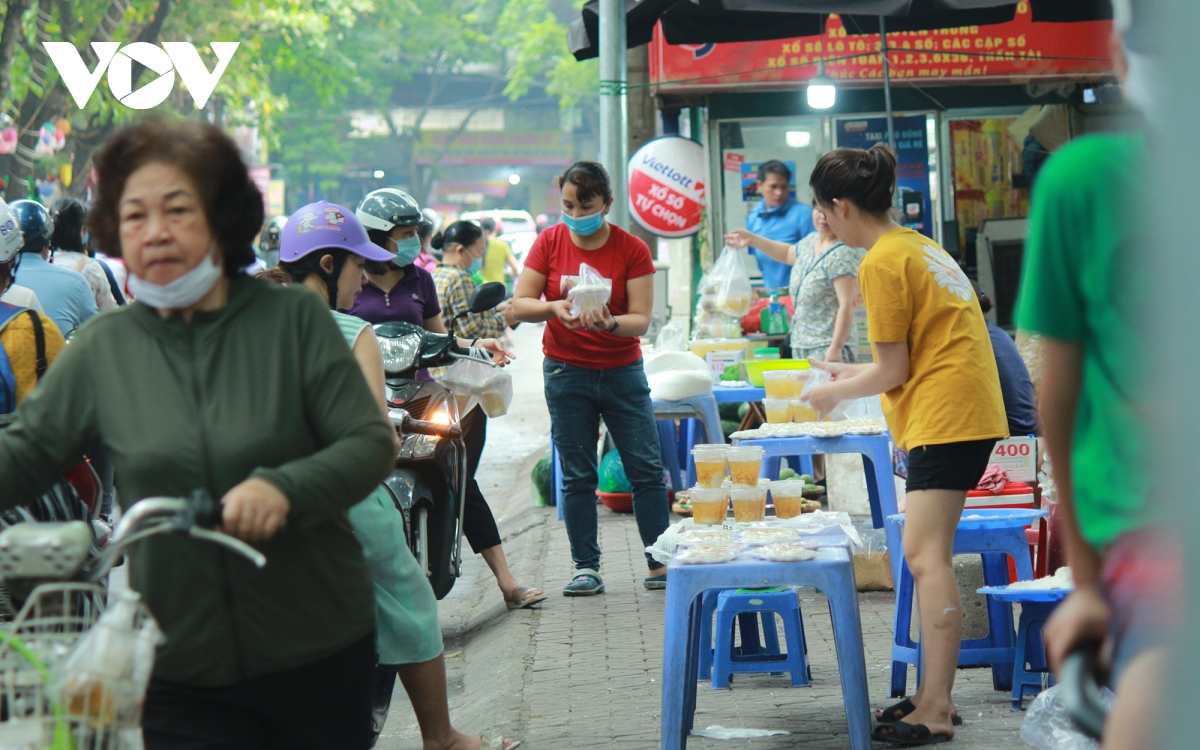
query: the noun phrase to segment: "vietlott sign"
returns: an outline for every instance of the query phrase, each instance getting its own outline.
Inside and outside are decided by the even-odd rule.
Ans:
[[[180,42],[164,42],[161,47],[141,41],[123,46],[117,42],[94,42],[90,45],[99,61],[94,70],[89,71],[78,50],[69,42],[45,42],[44,47],[79,108],[84,108],[107,69],[110,92],[125,106],[135,109],[149,109],[165,101],[174,88],[176,71],[182,78],[198,109],[204,107],[228,65],[240,42],[213,42],[209,45],[217,57],[217,64],[210,73],[193,44]],[[156,79],[132,91],[132,66],[135,61],[160,76]]]

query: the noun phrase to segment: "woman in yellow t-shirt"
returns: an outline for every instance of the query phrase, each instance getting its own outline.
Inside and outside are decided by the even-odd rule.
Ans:
[[[812,363],[834,375],[834,381],[811,391],[811,405],[826,414],[842,401],[881,394],[884,412],[896,446],[909,451],[904,554],[916,584],[924,653],[923,678],[914,696],[877,714],[876,741],[918,745],[952,738],[958,718],[951,696],[961,641],[961,605],[951,563],[954,536],[968,490],[973,489],[985,471],[996,440],[1008,434],[998,374],[985,321],[969,281],[957,264],[935,241],[893,222],[890,212],[896,176],[896,158],[888,147],[877,145],[870,150],[839,149],[823,155],[812,172],[809,184],[830,226],[845,244],[870,248],[859,269],[859,282],[867,309],[869,336],[876,357],[873,364]]]

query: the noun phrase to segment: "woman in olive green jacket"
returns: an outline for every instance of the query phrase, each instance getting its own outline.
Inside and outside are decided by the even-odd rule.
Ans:
[[[240,273],[253,261],[251,242],[262,224],[262,202],[232,141],[214,127],[192,121],[148,120],[117,133],[98,157],[98,195],[88,226],[106,254],[123,256],[138,303],[98,316],[78,333],[0,438],[0,509],[30,501],[95,442],[110,449],[121,499],[127,504],[148,496],[182,496],[199,487],[223,500],[223,530],[255,544],[269,560],[262,571],[218,547],[182,537],[161,536],[143,541],[130,552],[130,581],[153,612],[167,638],[158,655],[143,717],[147,749],[211,746],[234,748],[366,748],[370,740],[370,690],[374,651],[374,599],[368,570],[346,514],[387,475],[393,456],[393,437],[326,307],[307,290],[279,288]]]

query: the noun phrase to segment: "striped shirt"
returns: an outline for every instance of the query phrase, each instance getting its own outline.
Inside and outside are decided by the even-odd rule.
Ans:
[[[363,329],[371,325],[360,318],[334,310],[335,311],[331,311],[338,326],[348,345],[353,349],[356,342]]]

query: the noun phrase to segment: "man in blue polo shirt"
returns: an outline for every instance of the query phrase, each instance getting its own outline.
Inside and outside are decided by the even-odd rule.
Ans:
[[[775,241],[794,244],[815,230],[811,215],[811,207],[798,203],[790,194],[791,170],[779,160],[770,160],[762,164],[758,169],[757,190],[764,199],[752,209],[746,221],[746,227],[749,231]],[[760,250],[752,248],[767,289],[785,288],[789,286],[792,268],[788,265],[774,260]]]
[[[52,218],[43,205],[31,200],[18,200],[9,205],[24,235],[21,260],[16,279],[21,285],[32,289],[45,309],[45,314],[55,322],[64,336],[98,313],[95,297],[86,279],[80,274],[72,270],[55,266],[49,262],[51,237],[54,224]]]

